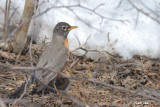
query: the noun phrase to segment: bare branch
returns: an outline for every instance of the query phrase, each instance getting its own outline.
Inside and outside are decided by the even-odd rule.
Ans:
[[[143,2],[142,0],[139,0],[140,3],[153,14],[157,16],[158,17],[160,17],[159,13],[158,15],[157,13],[158,12],[156,12],[150,8],[144,3]]]
[[[5,14],[4,21],[3,33],[2,36],[3,40],[5,40],[7,35],[8,29],[9,16],[10,8],[11,0],[6,0]],[[8,1],[9,1],[9,2],[8,3]]]
[[[34,17],[38,17],[46,13],[52,9],[57,8],[65,8],[72,12],[76,17],[76,18],[84,23],[88,26],[89,26],[94,29],[98,31],[102,31],[101,30],[96,28],[84,20],[80,18],[78,14],[74,11],[73,10],[72,8],[77,7],[87,10],[94,13],[95,14],[100,17],[101,17],[101,20],[100,25],[102,23],[104,19],[115,21],[117,21],[123,23],[128,22],[128,20],[115,19],[111,18],[105,16],[100,14],[101,13],[96,12],[96,11],[99,7],[104,5],[105,4],[101,4],[97,5],[94,9],[91,9],[80,4],[80,0],[79,3],[76,5],[65,6],[61,1],[57,1],[63,6],[53,6],[49,8],[48,8],[42,12],[40,13],[36,16]]]
[[[115,57],[117,56],[113,55],[106,50],[105,51],[93,50],[84,48],[84,45],[85,47],[87,43],[91,36],[91,34],[86,40],[84,44],[80,45],[79,46],[79,47],[71,51],[70,53],[74,52],[80,49],[86,52],[82,55],[84,56],[89,52],[94,52],[102,54],[106,56],[107,58],[109,54],[110,56]],[[111,44],[110,45],[109,33],[108,31],[107,38],[108,42],[107,43],[107,48],[108,50],[111,46],[112,48],[112,44],[113,46],[117,41],[117,40]],[[79,45],[80,43],[80,42],[78,38],[78,37],[75,38],[79,41]]]
[[[77,36],[75,35],[76,38],[79,44],[79,48],[81,45],[81,44]]]
[[[156,18],[155,18],[148,13],[139,8],[130,0],[127,1],[139,12],[147,16],[158,23],[159,25],[160,23],[160,21]]]
[[[79,47],[75,49],[70,52],[71,53],[79,49],[85,50],[87,50],[83,48],[85,45],[86,47],[86,45],[88,41],[91,36],[92,35],[88,36],[87,40],[85,42],[82,46],[80,46],[81,44],[77,36],[76,35],[76,39],[77,39],[79,43]]]
[[[93,9],[95,11],[100,7],[106,4],[103,3],[98,5]]]

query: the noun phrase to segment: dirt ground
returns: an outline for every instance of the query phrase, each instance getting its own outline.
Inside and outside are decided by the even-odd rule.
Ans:
[[[95,60],[88,58],[80,56],[71,55],[64,72],[70,79],[70,84],[67,91],[59,91],[59,87],[63,86],[64,81],[60,86],[58,82],[56,85],[58,89],[53,92],[49,91],[46,93],[30,93],[31,86],[27,91],[24,97],[17,101],[18,105],[28,107],[26,106],[49,107],[71,107],[69,106],[75,107],[84,105],[87,107],[110,107],[108,106],[117,107],[156,107],[160,106],[160,63],[160,59],[152,59],[147,57],[141,56],[135,56],[131,59],[127,61],[117,57],[112,57],[111,59],[99,58]],[[12,104],[17,99],[9,99],[9,97],[21,84],[25,82],[26,77],[25,75],[29,74],[30,70],[17,70],[16,67],[27,67],[31,66],[31,59],[29,54],[20,57],[16,65],[15,64],[17,55],[11,53],[0,51],[0,96],[1,97],[0,102],[10,103]],[[34,51],[32,54],[32,60],[33,66],[36,66],[39,56],[38,52]],[[66,81],[63,77],[62,80]]]

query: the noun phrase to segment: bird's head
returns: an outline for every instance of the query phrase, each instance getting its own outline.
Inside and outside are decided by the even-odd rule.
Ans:
[[[64,36],[62,37],[67,38],[67,36],[70,31],[71,30],[77,28],[77,26],[70,26],[68,23],[64,22],[59,22],[55,27],[53,33],[54,34],[55,34],[59,36]]]

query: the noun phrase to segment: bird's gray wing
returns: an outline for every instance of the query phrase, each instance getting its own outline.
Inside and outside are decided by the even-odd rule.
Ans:
[[[41,55],[39,60],[37,64],[37,68],[45,68],[46,64],[47,65],[50,55],[48,54],[50,54],[50,50],[51,50],[49,45],[47,45],[45,49]],[[34,83],[35,81],[36,80],[41,80],[42,78],[42,74],[43,70],[35,70],[34,73],[32,80]]]
[[[63,47],[54,48],[53,46],[51,49],[53,50],[53,48],[55,49],[54,50],[54,51],[50,51],[50,52],[43,54],[42,58],[40,58],[40,60],[37,66],[40,67],[44,67],[46,69],[50,69],[48,70],[41,71],[37,71],[35,72],[36,76],[38,74],[41,79],[42,84],[39,86],[38,86],[37,90],[38,88],[37,92],[38,91],[42,90],[45,86],[45,85],[49,85],[47,84],[56,77],[57,73],[54,72],[59,72],[64,66],[68,58],[68,49],[66,47],[62,46]],[[49,53],[51,54],[48,54]]]

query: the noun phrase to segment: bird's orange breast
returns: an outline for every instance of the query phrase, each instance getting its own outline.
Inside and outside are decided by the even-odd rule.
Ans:
[[[64,45],[68,50],[68,59],[69,57],[69,47],[68,38],[66,38],[64,44]]]

